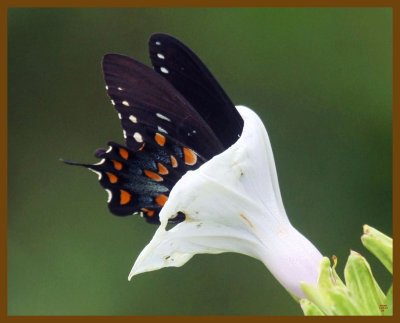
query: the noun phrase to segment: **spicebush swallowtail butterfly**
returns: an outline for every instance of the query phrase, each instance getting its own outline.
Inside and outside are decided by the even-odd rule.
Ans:
[[[104,56],[102,64],[107,93],[116,109],[122,125],[125,145],[109,141],[107,149],[98,149],[94,155],[101,160],[94,164],[88,164],[64,161],[68,164],[82,166],[98,174],[100,185],[108,192],[108,205],[111,212],[116,215],[123,216],[139,213],[150,223],[159,223],[159,212],[167,200],[170,191],[178,180],[189,170],[195,169],[233,144],[241,134],[243,127],[243,120],[229,98],[206,67],[192,51],[178,40],[168,35],[156,33],[149,40],[149,53],[154,70],[130,57],[117,54],[108,54]],[[184,214],[178,214],[172,221],[178,222],[184,220]]]

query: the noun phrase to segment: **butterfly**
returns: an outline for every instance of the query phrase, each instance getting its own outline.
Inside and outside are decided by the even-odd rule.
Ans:
[[[85,167],[97,174],[100,184],[108,193],[108,208],[114,214],[120,216],[139,214],[151,223],[159,223],[159,212],[168,199],[169,193],[175,184],[187,171],[195,169],[236,142],[243,129],[243,120],[233,104],[220,85],[202,62],[190,49],[177,39],[167,34],[158,33],[152,35],[149,40],[149,52],[153,69],[127,56],[116,54],[105,54],[102,64],[107,93],[118,114],[122,126],[125,145],[109,141],[107,149],[96,149],[95,156],[101,160],[94,164],[77,163],[72,161],[63,161],[68,164]],[[170,222],[179,222],[185,219],[181,211]]]

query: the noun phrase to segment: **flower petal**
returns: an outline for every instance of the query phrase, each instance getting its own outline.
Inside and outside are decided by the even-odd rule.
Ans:
[[[300,288],[300,281],[306,281],[313,284],[317,282],[319,263],[323,257],[314,246],[291,225],[286,215],[281,198],[272,150],[267,133],[262,122],[254,112],[245,107],[237,107],[244,120],[243,133],[236,143],[194,171],[187,172],[172,189],[168,200],[160,213],[160,226],[148,246],[142,251],[134,265],[129,277],[144,272],[170,266],[180,266],[187,262],[194,254],[207,253],[237,252],[260,259],[288,291],[299,297],[304,295]],[[167,230],[168,219],[175,217],[180,212],[184,212],[186,219],[171,229]]]

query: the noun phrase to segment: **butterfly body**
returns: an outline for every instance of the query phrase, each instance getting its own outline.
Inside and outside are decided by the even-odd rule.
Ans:
[[[159,223],[158,213],[167,201],[169,193],[177,181],[189,170],[195,169],[231,145],[239,137],[243,127],[243,121],[236,109],[208,70],[192,51],[173,37],[163,34],[154,34],[149,41],[150,56],[155,70],[129,57],[117,54],[106,54],[103,59],[103,69],[107,92],[120,118],[126,145],[109,142],[107,149],[98,149],[94,155],[101,160],[95,164],[86,164],[66,161],[66,163],[85,167],[98,174],[101,186],[105,188],[108,194],[108,204],[110,211],[114,214],[122,216],[139,213],[150,223]],[[175,221],[184,220],[183,214],[177,214]]]

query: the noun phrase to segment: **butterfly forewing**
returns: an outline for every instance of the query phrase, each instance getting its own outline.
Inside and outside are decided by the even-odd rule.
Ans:
[[[237,140],[241,133],[243,128],[243,120],[231,101],[222,88],[207,68],[195,54],[186,46],[178,40],[171,36],[159,33],[151,36],[149,44],[150,57],[155,70],[172,84],[196,110],[207,123],[222,143],[226,149],[233,144]]]
[[[145,65],[131,58],[116,54],[107,54],[103,60],[103,68],[107,91],[120,116],[125,138],[128,146],[134,149],[149,140],[153,140],[154,133],[158,132],[174,140],[184,146],[188,146],[205,159],[209,159],[223,150],[223,146],[209,126],[183,96],[170,84],[153,70]]]

